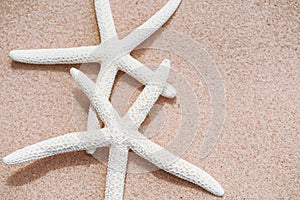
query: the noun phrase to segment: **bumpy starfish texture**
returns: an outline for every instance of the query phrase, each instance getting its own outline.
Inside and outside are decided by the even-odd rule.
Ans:
[[[105,127],[99,130],[68,134],[47,140],[21,149],[5,157],[2,161],[8,164],[16,164],[66,152],[106,146],[110,144],[110,153],[115,151],[119,152],[114,157],[110,157],[109,162],[115,162],[117,165],[113,168],[108,167],[108,173],[111,177],[111,182],[107,182],[109,189],[105,194],[106,199],[122,199],[123,195],[127,161],[128,154],[128,150],[131,149],[140,156],[162,169],[174,175],[198,185],[210,192],[221,197],[224,193],[223,189],[214,178],[198,167],[180,158],[156,144],[143,135],[138,130],[139,126],[144,120],[152,107],[164,89],[169,72],[169,62],[165,59],[155,72],[142,92],[126,114],[121,118],[108,100],[100,96],[96,95],[97,87],[88,77],[78,70],[72,68],[71,73],[73,77],[87,96],[102,120],[104,121]]]
[[[150,69],[132,57],[129,53],[163,25],[174,12],[180,4],[181,0],[171,0],[159,11],[146,22],[123,39],[119,41],[115,28],[110,7],[108,0],[95,0],[95,10],[101,37],[101,44],[96,46],[56,49],[16,50],[10,52],[10,57],[16,61],[34,64],[65,64],[97,62],[101,63],[101,68],[96,83],[96,88],[83,78],[86,83],[80,84],[84,91],[89,94],[89,98],[93,97],[98,104],[103,106],[95,106],[98,113],[106,126],[111,128],[100,129],[100,125],[98,120],[96,111],[90,105],[87,131],[66,134],[19,150],[4,158],[2,161],[8,164],[15,164],[75,150],[87,150],[88,153],[93,153],[96,148],[106,146],[111,144],[109,155],[108,169],[105,195],[106,199],[122,199],[123,194],[128,152],[128,148],[133,149],[138,154],[143,157],[148,157],[148,159],[161,168],[182,178],[199,185],[217,195],[223,195],[224,191],[215,180],[204,172],[197,170],[195,166],[180,159],[171,154],[166,154],[173,161],[180,161],[171,166],[179,165],[183,168],[178,168],[182,172],[178,172],[174,169],[165,168],[172,162],[163,161],[165,154],[158,155],[163,157],[151,157],[153,152],[165,152],[165,150],[155,144],[137,132],[137,128],[144,119],[148,112],[160,94],[166,97],[174,97],[177,91],[169,84],[165,82],[153,93],[151,86],[156,85],[158,80]],[[118,69],[124,71],[142,83],[147,84],[140,97],[124,117],[120,118],[108,101],[115,78]],[[142,138],[145,143],[138,142],[134,140],[127,141],[129,136],[116,136],[115,132],[123,132],[116,129],[115,125],[123,130],[132,130],[127,132],[136,137]],[[76,79],[78,74],[73,68],[72,73],[75,79],[80,83],[81,79]],[[194,175],[203,175],[203,179],[195,179]],[[153,100],[145,102],[149,95]],[[125,145],[120,141],[125,140],[129,143]],[[165,60],[162,64],[168,65]],[[142,143],[145,147],[139,147]],[[195,172],[189,172],[188,168]],[[139,153],[139,149],[143,154]]]
[[[142,83],[145,84],[149,81],[153,73],[150,69],[137,60],[133,58],[130,54],[131,51],[149,37],[165,23],[175,11],[182,0],[171,0],[166,3],[164,7],[155,14],[152,17],[123,39],[119,40],[115,27],[109,2],[109,0],[95,0],[95,10],[102,43],[96,46],[91,46],[72,48],[50,49],[20,50],[15,50],[10,52],[10,56],[13,60],[33,64],[65,64],[86,63],[97,62],[101,63],[101,68],[97,78],[96,83],[99,89],[98,93],[103,98],[109,99],[114,81],[118,70],[122,70]],[[101,127],[94,109],[91,105],[89,109],[87,128],[88,131],[98,130]],[[168,83],[164,88],[162,95],[166,97],[174,97],[176,94],[176,90]],[[113,160],[114,156],[122,154],[121,150],[115,149],[111,149],[109,155],[109,160]],[[108,170],[106,191],[111,191],[112,189],[108,188],[113,184],[109,184],[113,177]],[[113,168],[120,167],[118,163],[112,161],[108,163],[108,168]],[[95,152],[96,148],[87,148],[87,153],[92,154]],[[126,166],[123,166],[123,171],[126,170]],[[124,160],[127,155],[124,155],[124,159],[119,160]]]
[[[108,0],[95,0],[95,10],[101,37],[101,44],[94,46],[90,46],[70,48],[43,49],[25,50],[12,50],[9,55],[15,61],[33,64],[73,64],[98,62],[105,66],[114,65],[117,68],[127,73],[144,84],[148,82],[153,72],[147,67],[131,56],[130,52],[149,37],[165,23],[175,11],[182,0],[171,0],[160,10],[147,21],[136,29],[123,39],[119,40],[115,29],[110,6]],[[163,96],[169,97],[173,98],[176,94],[176,90],[171,85],[167,85],[163,92]]]
[[[146,84],[153,73],[150,69],[131,56],[130,52],[136,47],[149,37],[165,23],[175,11],[182,0],[169,0],[164,7],[155,14],[147,21],[123,39],[119,41],[116,31],[109,2],[109,0],[95,0],[95,5],[96,17],[98,22],[98,26],[100,30],[101,44],[95,46],[91,46],[72,48],[50,49],[20,50],[14,50],[9,53],[10,57],[15,61],[33,64],[65,64],[86,63],[97,62],[101,63],[101,68],[96,83],[101,91],[101,96],[109,98],[114,81],[118,70],[122,70],[142,83]],[[100,125],[95,110],[90,106],[88,117],[87,131],[88,130],[100,129]],[[173,98],[176,94],[176,90],[171,85],[167,84],[162,94],[163,96]],[[91,154],[95,153],[95,149],[89,149],[87,152]]]

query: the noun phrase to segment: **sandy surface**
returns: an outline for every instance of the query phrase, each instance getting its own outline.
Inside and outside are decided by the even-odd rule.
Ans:
[[[209,90],[205,81],[201,75],[195,73],[192,65],[173,53],[159,50],[149,50],[137,51],[132,54],[141,61],[155,67],[165,58],[172,60],[172,68],[176,74],[182,76],[193,91],[197,100],[195,104],[199,110],[199,120],[191,122],[198,125],[196,136],[182,157],[206,170],[220,182],[226,191],[223,199],[290,199],[295,200],[300,198],[300,115],[299,22],[300,5],[298,1],[240,1],[229,0],[212,3],[214,1],[183,0],[177,12],[164,27],[166,30],[178,32],[198,42],[211,57],[222,78],[226,96],[226,119],[216,146],[204,159],[200,154],[201,146],[209,127],[211,114],[213,109]],[[0,158],[24,146],[49,138],[80,129],[78,120],[74,115],[74,82],[69,73],[70,65],[42,66],[29,65],[12,62],[8,56],[9,52],[14,49],[49,48],[94,45],[100,42],[92,0],[76,1],[2,1],[0,7],[0,84],[0,133],[2,140]],[[64,154],[25,164],[13,166],[8,166],[1,163],[0,188],[1,199],[102,199],[104,195],[106,166],[82,151]],[[179,179],[165,172],[160,170],[150,173],[128,173],[126,180],[124,199],[218,199],[194,185]],[[111,0],[111,5],[118,33],[132,30],[146,20],[160,8],[167,1],[125,1]],[[160,99],[157,104],[163,108],[166,122],[157,135],[152,135],[151,139],[162,145],[166,145],[178,129],[184,97],[173,100]],[[148,119],[142,126],[150,126],[152,121]],[[169,80],[175,86],[178,82],[174,77]],[[114,90],[113,98],[119,92]],[[133,101],[129,99],[127,107]]]

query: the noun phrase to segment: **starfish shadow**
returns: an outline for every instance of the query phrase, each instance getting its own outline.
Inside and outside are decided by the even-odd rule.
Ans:
[[[56,155],[52,157],[45,158],[34,162],[22,168],[9,177],[6,181],[7,185],[14,186],[21,186],[27,184],[36,180],[40,178],[49,172],[52,171],[67,167],[83,165],[88,165],[95,164],[99,163],[96,159],[89,155],[88,155],[83,151],[79,151],[77,152],[73,152]]]

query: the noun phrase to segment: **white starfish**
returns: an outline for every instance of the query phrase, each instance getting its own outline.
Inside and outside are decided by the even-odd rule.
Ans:
[[[108,73],[107,71],[109,67],[111,73],[120,69],[121,70],[127,73],[144,84],[148,82],[153,72],[147,67],[131,56],[130,52],[149,37],[165,23],[175,11],[182,0],[170,0],[156,13],[147,21],[136,29],[123,39],[119,41],[115,28],[110,7],[109,0],[95,0],[95,6],[96,16],[101,37],[101,44],[94,46],[89,46],[70,48],[40,49],[28,50],[12,50],[9,55],[15,61],[33,64],[71,64],[101,62],[102,70],[99,75]],[[171,85],[167,84],[162,94],[164,96],[173,98],[176,94],[176,90]],[[99,79],[104,76],[98,76]],[[101,79],[96,81],[101,82]],[[110,88],[105,90],[110,91]]]
[[[121,118],[108,100],[95,94],[98,89],[96,85],[80,71],[72,68],[70,73],[80,86],[83,91],[88,97],[99,115],[104,122],[105,127],[98,130],[83,132],[71,133],[44,141],[21,149],[9,155],[3,159],[3,162],[10,164],[20,163],[46,157],[57,154],[66,152],[106,146],[110,145],[110,154],[116,151],[119,153],[109,157],[109,163],[113,163],[114,168],[108,167],[108,176],[112,176],[106,186],[105,199],[122,199],[123,195],[128,153],[129,148],[140,156],[149,161],[158,167],[174,175],[198,185],[210,192],[218,196],[223,196],[224,191],[217,181],[204,171],[196,166],[178,157],[154,143],[140,133],[138,129],[152,107],[162,92],[169,74],[169,60],[164,60],[155,72],[138,98],[130,108],[128,112]]]
[[[122,40],[118,40],[112,16],[110,6],[108,0],[95,0],[95,7],[102,43],[97,46],[57,49],[18,50],[10,52],[10,57],[16,61],[34,64],[68,64],[77,63],[100,62],[102,66],[96,82],[97,86],[96,96],[101,93],[101,98],[108,100],[116,73],[120,69],[126,72],[144,84],[150,81],[153,74],[151,70],[135,59],[128,54],[166,22],[179,5],[181,0],[171,0],[158,12],[146,22]],[[82,133],[74,133],[66,135],[66,137],[59,139],[67,139],[69,143],[80,145],[88,142],[95,133],[100,128],[96,113],[92,107],[90,107],[88,122],[88,131],[83,139]],[[123,188],[125,174],[121,173],[111,173],[109,169],[107,176],[106,193],[111,194],[106,196],[113,198],[115,192],[123,195],[123,190],[117,190],[116,187]],[[113,169],[117,168],[121,171],[126,171],[126,165],[120,165],[119,160],[127,160],[127,154],[124,154],[123,148],[114,148],[113,145],[110,149],[108,168]],[[162,95],[169,97],[174,97],[177,91],[170,85],[166,83],[163,88]],[[90,149],[89,153],[93,153],[96,147],[107,145],[105,138],[98,138],[99,140],[95,141],[97,145],[89,145],[82,149]],[[38,154],[34,154],[32,159],[36,159],[40,156],[34,157]],[[47,155],[40,154],[41,158]],[[74,139],[74,135],[79,137]],[[66,149],[67,152],[72,149]]]
[[[145,84],[150,80],[153,72],[147,67],[131,56],[130,52],[136,47],[149,37],[165,23],[175,11],[182,0],[171,0],[147,21],[123,39],[119,40],[116,32],[111,10],[109,0],[95,0],[95,10],[101,37],[101,44],[94,46],[79,47],[73,48],[49,49],[21,50],[14,50],[9,53],[10,57],[15,61],[33,64],[65,64],[86,63],[97,62],[101,63],[101,68],[97,78],[96,83],[99,89],[98,94],[101,92],[101,96],[109,99],[114,81],[118,70],[122,70],[142,83]],[[87,130],[92,130],[99,129],[100,125],[95,111],[92,106],[90,106],[88,118]],[[164,89],[162,94],[163,96],[173,98],[176,94],[176,89],[169,84],[167,84]],[[93,154],[96,149],[90,149],[86,152]]]
[[[10,52],[10,57],[16,61],[34,64],[65,64],[84,63],[97,62],[101,63],[101,68],[96,83],[99,89],[97,92],[103,98],[109,99],[116,74],[119,69],[127,73],[144,84],[148,82],[153,73],[150,69],[131,56],[130,52],[163,25],[175,11],[182,0],[171,0],[159,11],[146,22],[139,27],[122,40],[119,40],[116,32],[111,10],[109,0],[95,0],[95,4],[96,16],[101,37],[101,44],[94,46],[72,48],[52,49],[20,50],[15,50]],[[88,118],[87,130],[90,131],[99,129],[100,125],[95,111],[92,106],[90,106]],[[176,94],[176,90],[170,85],[166,83],[162,95],[169,97],[174,97]],[[117,155],[122,154],[121,150],[112,148],[111,147],[109,155],[109,161]],[[108,172],[106,191],[112,190],[108,187],[114,177],[110,176]],[[108,162],[109,168],[115,168],[118,163],[112,162]],[[91,148],[86,151],[91,154],[95,152],[96,148]],[[122,170],[127,170],[124,166]]]

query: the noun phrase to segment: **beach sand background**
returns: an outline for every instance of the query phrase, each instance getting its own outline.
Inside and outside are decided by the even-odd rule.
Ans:
[[[208,87],[203,77],[195,72],[191,64],[177,55],[165,51],[149,49],[135,51],[132,55],[154,69],[165,57],[171,60],[173,73],[182,76],[197,98],[196,104],[199,109],[199,120],[190,122],[198,124],[197,133],[193,141],[183,153],[182,157],[207,171],[218,180],[225,190],[224,199],[290,199],[295,200],[300,198],[300,80],[299,37],[300,5],[299,1],[247,1],[229,0],[215,1],[183,0],[177,12],[164,26],[166,30],[175,31],[198,42],[211,58],[214,65],[219,71],[223,81],[226,97],[225,105],[226,117],[216,145],[205,158],[200,155],[201,146],[208,130],[213,108]],[[14,62],[8,56],[10,51],[16,49],[55,48],[95,45],[100,42],[93,4],[92,0],[74,1],[30,1],[10,0],[0,2],[0,113],[1,158],[22,147],[56,136],[84,128],[74,116],[74,90],[75,84],[69,72],[70,67],[80,68],[80,65],[30,65]],[[11,166],[0,164],[0,199],[104,199],[106,165],[82,151],[63,154],[24,164]],[[126,179],[124,199],[220,199],[206,192],[199,187],[159,170],[147,173],[128,173]],[[117,33],[131,31],[144,22],[164,5],[165,1],[128,1],[110,0]],[[161,97],[157,104],[164,109],[165,123],[157,134],[150,138],[164,147],[180,127],[182,99],[169,100]],[[122,104],[128,108],[134,99],[134,95]],[[152,119],[147,119],[143,126],[150,126]],[[176,79],[170,77],[170,83],[176,85]],[[119,72],[118,79],[125,74]],[[119,92],[114,90],[113,96]]]

